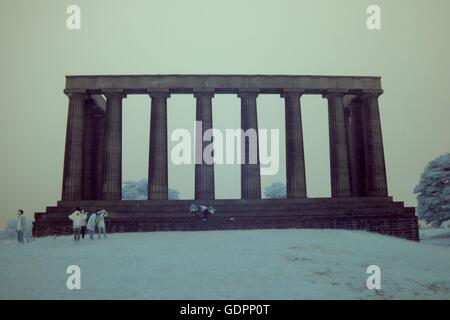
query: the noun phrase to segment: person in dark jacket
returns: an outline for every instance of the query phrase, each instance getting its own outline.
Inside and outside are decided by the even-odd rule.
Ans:
[[[200,204],[199,209],[200,209],[200,213],[203,215],[203,219],[201,220],[206,221],[207,221],[208,213],[208,207],[206,205],[202,204]]]
[[[87,222],[87,217],[88,213],[83,209],[81,211],[81,228],[80,230],[81,234],[81,238],[83,239],[85,238]]]

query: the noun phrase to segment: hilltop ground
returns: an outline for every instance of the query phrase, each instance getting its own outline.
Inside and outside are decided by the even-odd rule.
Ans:
[[[450,299],[450,229],[444,230],[426,230],[422,233],[423,241],[419,243],[363,232],[332,230],[271,230],[237,231],[179,232],[111,234],[108,239],[91,241],[87,239],[75,244],[71,237],[41,238],[21,246],[13,240],[0,240],[0,299],[37,299],[244,299]],[[81,269],[81,290],[67,290],[66,285],[66,270],[69,265],[78,265]],[[369,265],[378,265],[381,269],[381,290],[368,290],[366,284],[367,277],[366,270]]]

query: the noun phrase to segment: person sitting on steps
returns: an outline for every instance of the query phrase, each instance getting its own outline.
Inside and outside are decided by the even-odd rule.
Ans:
[[[203,216],[203,221],[207,221],[208,211],[208,207],[206,205],[202,204],[200,204],[199,207],[200,208],[200,212]]]
[[[198,206],[194,203],[193,202],[190,206],[190,212],[191,216],[197,216],[198,214],[198,210],[199,212]]]

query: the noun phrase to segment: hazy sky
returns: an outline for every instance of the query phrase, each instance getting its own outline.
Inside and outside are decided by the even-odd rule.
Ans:
[[[312,0],[242,1],[192,0],[124,1],[0,0],[0,88],[1,92],[0,125],[0,227],[15,214],[18,208],[24,209],[28,218],[60,199],[68,99],[63,93],[66,74],[168,74],[172,73],[199,74],[280,74],[363,75],[381,76],[385,94],[379,99],[389,187],[389,193],[396,199],[415,206],[415,197],[412,192],[426,163],[437,156],[450,150],[450,47],[448,33],[450,29],[450,1],[446,0],[344,0]],[[328,131],[326,101],[319,96],[307,96],[302,99],[308,190],[310,196],[330,196]],[[130,96],[124,100],[123,180],[138,179],[147,177],[150,101],[148,96]],[[258,101],[259,128],[281,128],[281,166],[278,176],[263,177],[263,188],[274,181],[284,181],[284,102],[279,96],[259,96]],[[214,127],[222,129],[240,127],[239,100],[235,95],[217,95],[213,101]],[[169,99],[169,131],[184,127],[192,130],[195,113],[195,99],[189,95],[176,95]],[[239,166],[216,166],[216,193],[219,198],[238,197],[240,193]],[[169,165],[169,186],[180,191],[183,198],[193,197],[194,167]],[[382,30],[371,31],[366,28],[366,8],[372,4],[381,6]],[[81,30],[68,30],[66,26],[66,7],[75,3],[81,7]]]

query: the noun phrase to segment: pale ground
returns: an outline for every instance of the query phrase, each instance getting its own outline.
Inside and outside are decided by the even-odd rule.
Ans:
[[[450,229],[438,230],[424,230],[424,242],[418,243],[363,232],[330,230],[271,230],[237,231],[182,232],[111,234],[107,240],[83,241],[74,245],[72,237],[42,238],[21,246],[13,240],[0,240],[0,299],[233,299],[450,299]],[[66,285],[66,268],[70,265],[80,265],[82,290],[67,290]],[[366,268],[370,265],[378,265],[381,269],[381,290],[369,290],[366,286]]]

